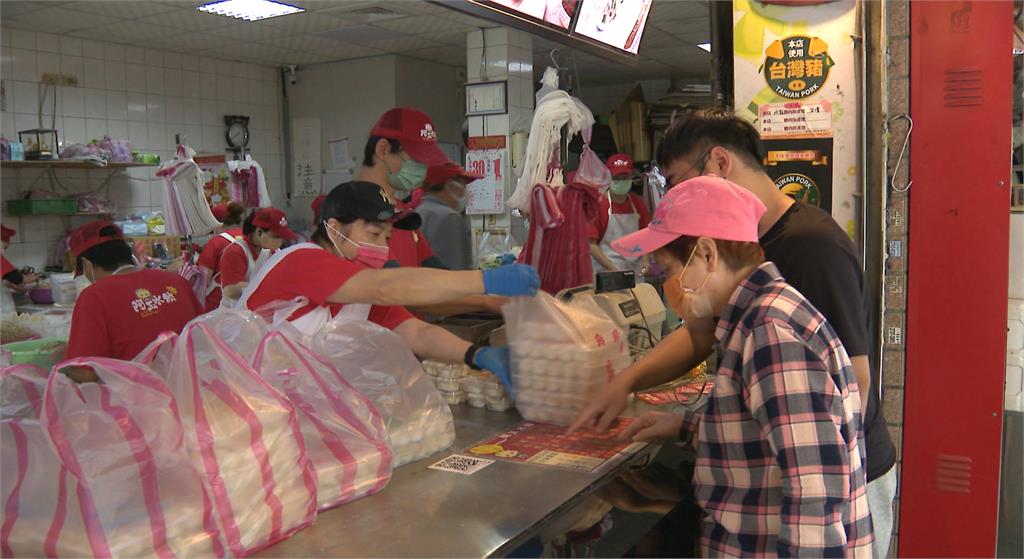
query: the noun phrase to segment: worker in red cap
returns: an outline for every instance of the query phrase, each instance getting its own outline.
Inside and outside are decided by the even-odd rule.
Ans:
[[[417,109],[406,107],[398,107],[385,112],[373,127],[364,150],[363,168],[357,179],[378,184],[395,200],[400,211],[408,209],[402,201],[423,184],[430,166],[443,164],[449,160],[437,143],[437,132],[430,117]],[[409,231],[395,231],[389,243],[392,261],[389,266],[423,267],[446,268],[445,264],[436,257],[430,245],[419,230]]]
[[[221,224],[220,230],[208,240],[196,263],[206,270],[209,278],[205,300],[205,308],[207,312],[219,307],[222,295],[220,281],[220,260],[224,250],[238,239],[243,237],[241,226],[245,216],[245,206],[233,201],[225,204],[219,204],[211,208],[213,214]]]
[[[468,198],[466,185],[483,176],[468,171],[456,163],[449,161],[443,164],[430,167],[422,190],[424,194],[416,210],[422,219],[421,230],[438,256],[452,270],[468,270],[476,268],[472,260],[471,233],[466,220],[465,212]]]
[[[256,209],[242,223],[242,239],[237,239],[224,250],[220,262],[220,281],[222,292],[221,306],[232,307],[252,277],[273,252],[281,247],[284,242],[296,239],[297,235],[290,229],[284,212],[275,208],[269,207]]]
[[[74,308],[66,357],[71,358],[83,356],[106,357],[131,360],[161,333],[167,331],[179,332],[203,310],[187,280],[176,274],[156,269],[138,268],[131,247],[126,241],[120,228],[108,221],[94,221],[79,227],[70,234],[68,242],[76,263],[76,274],[82,274],[92,283],[79,294]]]
[[[38,281],[38,275],[31,273],[25,273],[18,269],[7,259],[5,254],[0,253],[0,276],[2,276],[4,286],[14,291],[24,291],[28,285]],[[2,245],[4,253],[9,248],[12,237],[16,235],[16,230],[0,224],[0,239],[2,239]]]
[[[623,256],[611,248],[612,242],[646,227],[650,221],[649,212],[641,197],[631,192],[634,163],[629,155],[619,153],[611,156],[606,163],[612,177],[612,183],[607,193],[602,199],[595,219],[589,226],[589,240],[594,272],[632,270],[639,274],[646,259]]]
[[[430,166],[444,164],[450,160],[437,144],[437,132],[429,116],[413,107],[398,107],[385,112],[373,127],[364,150],[363,167],[356,180],[379,184],[401,212],[410,209],[402,200],[424,184]],[[448,269],[448,265],[435,255],[431,245],[419,229],[409,230],[396,230],[392,234],[388,244],[390,251],[387,267],[422,267]],[[423,315],[445,315],[479,311],[499,312],[505,299],[473,296],[449,304],[414,307],[414,312]]]

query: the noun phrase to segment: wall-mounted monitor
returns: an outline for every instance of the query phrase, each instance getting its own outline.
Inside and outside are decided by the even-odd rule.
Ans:
[[[617,62],[635,66],[637,62],[637,52],[643,33],[652,0],[431,0],[435,3],[503,25],[517,29]],[[583,17],[584,9],[588,15]]]
[[[652,0],[581,0],[579,11],[572,34],[583,36],[613,48],[633,54],[637,54],[642,35],[644,31]]]

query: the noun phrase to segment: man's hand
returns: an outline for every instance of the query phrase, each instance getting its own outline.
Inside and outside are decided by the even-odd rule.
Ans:
[[[485,311],[492,314],[502,315],[502,307],[509,302],[510,298],[501,296],[483,296],[482,305]]]
[[[633,421],[620,435],[621,439],[630,440],[638,442],[659,442],[678,439],[683,420],[682,415],[666,412],[648,412]]]
[[[24,273],[23,276],[22,286],[27,286],[30,284],[35,283],[40,280],[40,275],[33,273]]]
[[[632,383],[627,374],[620,374],[612,382],[605,386],[601,393],[584,409],[566,432],[570,434],[581,428],[593,429],[600,433],[606,432],[613,421],[620,415],[627,405]]]

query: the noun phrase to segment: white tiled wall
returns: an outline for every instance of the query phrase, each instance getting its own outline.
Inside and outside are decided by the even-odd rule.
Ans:
[[[16,131],[38,127],[39,81],[43,73],[75,74],[80,86],[58,88],[56,127],[63,143],[84,143],[107,134],[114,138],[127,138],[139,152],[156,152],[164,159],[173,157],[175,132],[185,134],[185,141],[201,153],[220,153],[225,147],[223,115],[237,114],[250,116],[250,149],[265,171],[273,200],[280,202],[284,197],[280,113],[280,82],[278,68],[200,57],[192,55],[6,28],[0,29],[0,61],[5,97],[0,124],[4,137],[17,139]],[[6,255],[16,266],[44,267],[67,226],[75,227],[88,218],[8,217],[4,203],[3,222],[19,231]],[[115,202],[121,215],[162,209],[162,184],[154,175],[155,167],[117,172],[100,192]],[[52,188],[48,172],[4,169],[0,178],[3,201],[17,197],[26,190]],[[104,170],[58,170],[55,188],[87,193],[102,186],[112,172]],[[42,127],[51,127],[52,99],[48,94]]]

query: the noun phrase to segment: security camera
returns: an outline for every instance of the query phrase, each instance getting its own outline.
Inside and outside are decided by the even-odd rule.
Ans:
[[[288,83],[293,86],[297,85],[298,81],[296,73],[296,65],[287,65],[287,73]]]

